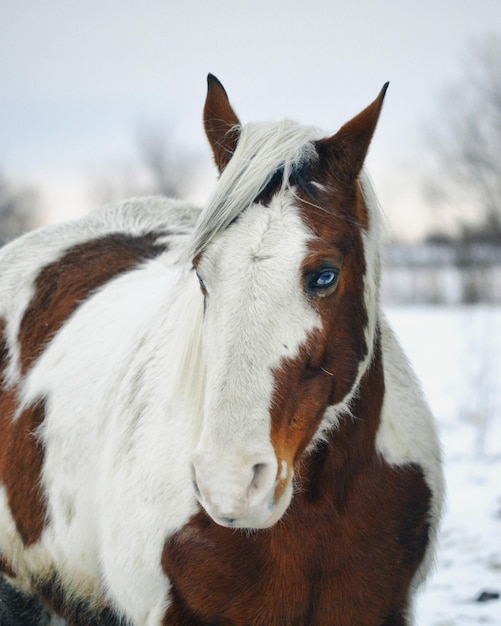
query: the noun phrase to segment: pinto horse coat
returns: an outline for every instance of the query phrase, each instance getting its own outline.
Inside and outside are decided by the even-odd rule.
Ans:
[[[213,197],[202,210],[183,202],[158,198],[135,199],[75,221],[34,231],[6,246],[0,254],[0,568],[14,595],[42,605],[72,626],[103,625],[401,626],[412,623],[412,598],[431,566],[443,491],[440,452],[434,422],[411,368],[379,307],[380,223],[378,204],[362,166],[382,107],[385,88],[374,102],[332,136],[291,122],[241,125],[220,82],[211,75],[203,120],[220,175]]]

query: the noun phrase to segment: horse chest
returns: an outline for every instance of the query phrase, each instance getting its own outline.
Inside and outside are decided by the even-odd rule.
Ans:
[[[308,613],[309,598],[315,591],[315,583],[311,575],[314,568],[306,565],[305,552],[311,552],[295,545],[291,538],[271,530],[251,534],[244,531],[236,531],[216,526],[201,512],[174,538],[167,544],[163,559],[163,565],[173,585],[173,603],[166,619],[166,624],[196,624],[200,618],[200,624],[301,624]]]
[[[407,601],[407,590],[417,563],[402,546],[402,534],[406,534],[405,543],[422,541],[426,545],[426,507],[421,511],[406,497],[401,497],[404,490],[420,482],[420,477],[411,473],[402,482],[400,496],[383,503],[383,510],[378,514],[374,506],[381,494],[362,493],[351,500],[341,515],[331,501],[319,506],[314,512],[291,511],[282,523],[268,530],[251,533],[218,527],[202,511],[165,545],[163,566],[172,583],[172,603],[163,624],[262,626],[271,624],[288,626],[305,625],[340,626],[358,624],[405,624],[403,616]],[[358,498],[367,502],[367,509],[357,518],[351,514]],[[386,488],[391,471],[386,470],[382,488]]]

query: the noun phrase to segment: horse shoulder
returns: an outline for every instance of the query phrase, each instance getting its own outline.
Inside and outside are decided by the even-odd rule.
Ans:
[[[445,487],[441,464],[441,450],[434,418],[425,398],[419,382],[396,336],[387,321],[382,318],[382,342],[385,377],[385,393],[380,424],[376,438],[376,446],[379,453],[389,466],[394,468],[397,474],[407,468],[414,467],[419,471],[430,494],[430,499],[428,515],[429,527],[428,547],[422,563],[416,574],[413,585],[417,587],[423,580],[431,568],[438,527],[441,516]]]

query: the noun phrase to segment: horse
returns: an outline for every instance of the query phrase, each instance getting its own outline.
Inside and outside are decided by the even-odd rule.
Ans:
[[[209,75],[203,119],[219,176],[212,197],[202,209],[185,201],[155,197],[130,199],[71,222],[45,226],[11,242],[0,251],[0,567],[5,581],[17,596],[43,607],[45,623],[93,626],[250,626],[404,626],[412,623],[415,593],[432,567],[444,490],[438,429],[413,371],[381,309],[379,298],[382,217],[364,162],[379,118],[387,84],[372,103],[332,135],[288,120],[242,125],[219,79]]]

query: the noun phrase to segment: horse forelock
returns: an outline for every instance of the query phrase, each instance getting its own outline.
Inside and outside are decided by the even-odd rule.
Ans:
[[[287,119],[280,122],[249,124],[241,127],[239,140],[234,154],[221,175],[213,195],[203,211],[195,228],[188,253],[190,260],[202,253],[210,241],[219,233],[224,230],[245,210],[255,202],[263,202],[268,188],[277,184],[283,188],[291,185],[290,180],[293,173],[299,171],[303,165],[317,158],[314,142],[323,134],[315,127],[306,127]]]

